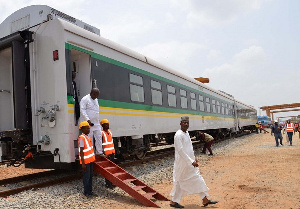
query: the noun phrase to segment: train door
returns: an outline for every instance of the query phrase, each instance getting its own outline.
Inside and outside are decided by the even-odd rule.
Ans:
[[[12,70],[12,64],[11,47],[0,51],[0,67],[1,65],[0,72],[0,131],[12,130],[15,128],[14,123],[13,99],[13,91]]]

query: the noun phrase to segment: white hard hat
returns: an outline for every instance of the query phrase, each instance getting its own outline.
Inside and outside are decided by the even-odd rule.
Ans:
[[[275,123],[279,121],[277,120],[274,121]]]

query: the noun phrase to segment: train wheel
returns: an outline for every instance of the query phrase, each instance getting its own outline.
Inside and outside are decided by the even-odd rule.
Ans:
[[[139,151],[136,155],[135,153],[135,157],[139,160],[141,160],[145,158],[147,152],[143,150],[144,151]]]

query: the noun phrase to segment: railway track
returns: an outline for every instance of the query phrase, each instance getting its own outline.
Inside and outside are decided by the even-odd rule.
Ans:
[[[51,171],[46,171],[38,173],[33,174],[29,174],[21,176],[10,178],[0,180],[0,197],[7,197],[21,192],[26,190],[47,187],[72,181],[82,178],[82,172],[59,170],[49,170]],[[141,164],[145,164],[154,161],[160,160],[169,156],[174,156],[174,146],[170,145],[170,146],[166,148],[158,149],[148,152],[145,158],[140,160],[127,160],[124,162],[117,162],[117,164],[123,168]],[[199,141],[193,140],[193,146],[195,150],[201,148],[203,143]],[[231,137],[225,137],[215,142],[216,144],[220,142],[230,138]],[[38,182],[28,182],[35,180],[45,178],[45,180]],[[243,135],[250,134],[246,132],[235,136],[236,137],[245,136]],[[20,185],[18,186],[14,186],[10,189],[10,185]],[[48,178],[52,177],[52,179]]]

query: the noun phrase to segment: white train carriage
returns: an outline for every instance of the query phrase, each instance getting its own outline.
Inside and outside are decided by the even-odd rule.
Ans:
[[[116,141],[120,146],[118,152],[142,157],[149,148],[149,141],[155,138],[161,138],[170,139],[179,126],[179,118],[183,115],[190,116],[190,131],[192,135],[196,135],[198,130],[205,130],[214,133],[237,131],[241,128],[250,130],[256,122],[256,110],[252,107],[236,100],[231,96],[211,88],[199,82],[160,64],[155,61],[106,39],[100,36],[100,30],[47,6],[31,6],[18,10],[0,24],[0,139],[1,145],[0,154],[1,160],[16,159],[21,156],[22,147],[26,145],[26,152],[30,150],[34,153],[34,158],[25,162],[26,167],[41,168],[71,168],[76,164],[78,128],[75,124],[74,115],[74,104],[72,84],[72,71],[76,72],[76,80],[79,100],[84,96],[89,93],[94,84],[100,89],[100,118],[108,118]]]

